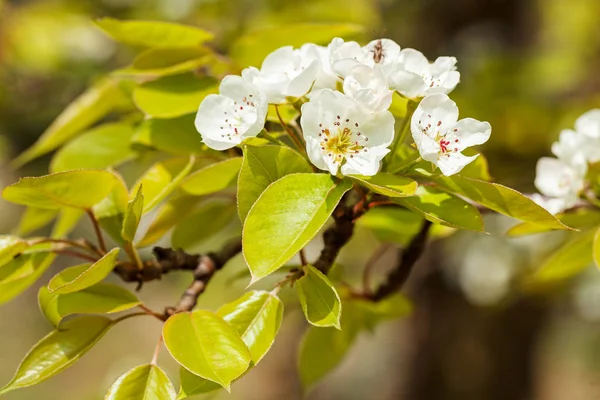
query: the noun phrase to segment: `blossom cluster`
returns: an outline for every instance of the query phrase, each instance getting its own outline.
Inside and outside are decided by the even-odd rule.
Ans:
[[[575,130],[569,129],[562,130],[558,140],[552,146],[552,152],[557,158],[543,157],[537,162],[535,185],[542,195],[535,193],[531,198],[554,215],[578,204],[581,192],[585,189],[585,179],[588,168],[588,164],[600,161],[600,109],[593,109],[580,116],[575,123]]]
[[[420,103],[413,115],[410,126],[413,138],[422,158],[437,165],[445,176],[455,174],[476,157],[465,157],[461,152],[467,147],[484,143],[490,137],[491,129],[490,124],[472,119],[458,120],[458,107],[447,95],[458,83],[460,79],[455,57],[440,57],[431,63],[420,51],[402,48],[391,39],[377,39],[362,47],[356,42],[335,38],[327,47],[308,43],[297,49],[290,46],[278,48],[265,58],[260,69],[250,67],[243,70],[240,76],[228,76],[223,79],[217,94],[207,96],[199,107],[195,124],[204,141],[211,149],[224,150],[240,144],[245,139],[256,136],[263,130],[269,104],[302,104],[300,123],[308,157],[317,168],[331,173],[373,175],[379,171],[382,159],[388,154],[395,136],[395,119],[389,110],[394,91],[413,101]]]

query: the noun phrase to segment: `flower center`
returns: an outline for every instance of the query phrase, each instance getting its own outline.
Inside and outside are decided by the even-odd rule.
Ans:
[[[455,153],[460,151],[459,145],[460,141],[456,134],[459,130],[455,128],[450,131],[444,131],[442,125],[442,121],[437,121],[436,126],[432,128],[431,119],[431,115],[427,115],[425,123],[419,119],[419,125],[423,134],[424,134],[434,139],[438,144],[440,148],[439,157],[443,156],[450,157],[451,153]]]
[[[232,111],[225,111],[223,115],[224,120],[220,128],[222,138],[232,139],[235,137],[245,133],[248,128],[256,121],[256,110],[252,93],[240,99],[234,100],[233,103]]]
[[[321,130],[319,134],[321,138],[320,145],[324,155],[331,158],[335,163],[340,163],[347,158],[352,158],[361,151],[368,152],[365,143],[369,140],[358,131],[354,131],[350,128],[351,124],[349,119],[345,119],[345,124],[338,115],[337,117],[338,121],[333,123],[333,129],[326,128],[322,128],[323,124],[320,124]],[[358,128],[359,124],[354,122],[354,127]],[[347,126],[340,126],[343,124]]]

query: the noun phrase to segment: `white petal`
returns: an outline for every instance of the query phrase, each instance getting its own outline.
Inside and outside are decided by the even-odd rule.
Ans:
[[[368,115],[361,117],[362,121],[356,130],[361,132],[361,135],[368,139],[364,144],[367,148],[378,147],[382,146],[386,147],[390,145],[394,138],[394,116],[388,111],[384,111],[377,113]],[[355,120],[359,120],[357,113],[353,116]]]
[[[350,70],[350,75],[345,78],[343,86],[345,94],[358,102],[365,112],[370,113],[383,111],[388,109],[391,104],[393,92],[389,90],[387,83],[381,69],[378,65],[373,68],[363,65],[357,65]]]
[[[594,109],[587,112],[582,115],[576,120],[575,127],[577,132],[581,133],[594,138],[600,138],[600,109]]]
[[[391,151],[384,147],[374,147],[376,148],[371,148],[366,152],[361,152],[351,158],[346,158],[346,163],[342,166],[341,171],[344,175],[358,174],[368,176],[376,175],[380,168],[381,160]]]
[[[457,137],[459,139],[458,148],[461,150],[471,146],[483,144],[489,140],[491,133],[491,125],[487,122],[482,122],[472,118],[465,118],[458,121],[454,127],[450,129],[450,134]]]
[[[546,196],[563,198],[575,195],[582,189],[584,184],[581,167],[580,165],[578,170],[573,168],[558,159],[544,157],[537,161],[536,172],[535,185],[540,192]]]
[[[266,56],[262,64],[261,68],[261,72],[266,73],[275,73],[284,71],[294,69],[294,51],[292,46],[284,46],[272,52]]]
[[[413,136],[427,126],[431,125],[428,130],[430,136],[435,137],[435,132],[445,133],[456,124],[458,117],[458,108],[455,103],[445,94],[436,94],[425,97],[420,103],[412,117],[411,124],[411,129]]]
[[[195,120],[195,126],[197,130],[201,135],[204,143],[211,148],[215,150],[223,150],[231,148],[240,143],[242,139],[238,136],[229,136],[223,137],[221,127],[223,124],[222,116],[224,112],[233,109],[233,100],[225,96],[212,94],[204,99],[200,105]]]
[[[384,38],[385,39],[377,39],[372,41],[365,46],[367,53],[370,57],[374,57],[375,49],[380,40],[383,50],[383,56],[380,62],[382,64],[386,64],[395,62],[399,59],[401,47],[393,40]]]
[[[440,152],[440,146],[434,139],[420,131],[412,132],[413,139],[418,149],[419,153],[424,160],[429,161],[433,163],[437,163],[437,159]]]
[[[460,153],[447,153],[443,155],[440,155],[436,164],[444,175],[449,176],[453,175],[459,172],[467,165],[476,159],[478,155],[470,157],[465,156]]]
[[[305,136],[307,154],[310,160],[315,166],[321,170],[329,170],[327,164],[324,159],[323,154],[319,140],[317,138]]]
[[[429,69],[429,62],[425,56],[420,52],[414,49],[408,48],[404,48],[400,53],[399,60],[403,69],[409,72],[415,73],[419,75],[423,73]]]
[[[427,87],[421,76],[405,70],[398,69],[390,74],[387,79],[390,87],[396,90],[403,95],[410,98],[422,97],[426,91]]]
[[[286,92],[286,96],[295,97],[300,97],[306,94],[311,88],[316,78],[319,71],[319,67],[320,63],[318,60],[313,60],[309,65],[309,66],[303,69],[302,72],[290,81],[288,88]]]
[[[556,214],[564,211],[567,207],[566,200],[561,198],[557,198],[545,197],[537,193],[533,193],[530,197],[532,200],[552,214]]]

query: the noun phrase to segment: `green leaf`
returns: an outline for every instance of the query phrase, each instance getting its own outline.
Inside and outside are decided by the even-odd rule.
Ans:
[[[109,318],[98,316],[84,316],[66,322],[60,331],[56,330],[50,333],[35,345],[25,357],[21,363],[14,377],[4,388],[0,389],[0,395],[16,389],[30,386],[40,383],[62,371],[74,363],[94,345],[108,330],[114,324]]]
[[[572,228],[580,230],[585,230],[595,226],[600,225],[600,212],[591,208],[578,208],[565,213],[557,214],[556,216],[562,223]],[[552,228],[535,224],[530,222],[523,222],[514,226],[507,231],[507,235],[512,236],[516,236],[527,235],[551,231]]]
[[[211,77],[198,77],[193,74],[183,74],[181,75],[168,76],[142,85],[135,88],[133,95],[133,99],[137,107],[148,116],[155,118],[172,118],[196,112],[201,102],[207,95],[218,92],[218,88],[217,81]],[[198,134],[198,139],[200,142],[200,137]]]
[[[117,243],[121,244],[125,243],[121,235],[125,213],[128,205],[129,195],[127,187],[121,176],[115,174],[116,183],[110,194],[100,202],[93,207],[93,213],[101,226]]]
[[[215,193],[225,189],[236,184],[236,180],[242,164],[242,157],[236,157],[209,165],[193,173],[184,180],[181,185],[181,189],[192,195],[199,196]]]
[[[68,143],[55,154],[50,164],[50,172],[58,172],[76,169],[104,169],[110,166],[117,166],[135,157],[136,153],[130,148],[129,143],[135,132],[132,125],[125,123],[108,123],[100,126],[84,133]]]
[[[417,182],[409,178],[386,173],[379,173],[374,176],[368,176],[352,175],[349,177],[361,183],[369,189],[376,193],[391,197],[404,197],[414,195],[417,189]]]
[[[272,273],[284,264],[306,245],[318,232],[326,222],[346,191],[351,188],[351,183],[347,181],[338,182],[328,174],[319,174],[299,173],[285,176],[272,184],[265,190],[250,210],[246,219],[242,237],[243,253],[252,275],[252,283]]]
[[[420,230],[422,225],[423,219],[420,215],[408,210],[396,207],[376,207],[370,209],[362,216],[357,221],[357,225],[370,229],[380,241],[395,243],[402,245],[406,245]]]
[[[59,215],[59,210],[52,210],[33,207],[26,207],[15,233],[20,236],[25,236],[47,225]]]
[[[194,395],[209,393],[221,389],[220,385],[212,381],[205,379],[194,374],[182,367],[180,370],[180,382],[181,384],[180,391],[177,397],[178,400],[184,399]]]
[[[201,142],[201,138],[194,125],[195,114],[192,114],[172,119],[146,119],[141,125],[133,139],[134,143],[139,143],[145,146],[176,155],[185,155],[202,153],[206,151],[206,146]]]
[[[74,208],[65,208],[61,210],[59,215],[53,227],[51,237],[57,239],[63,238],[67,237],[76,226],[83,215],[84,211],[80,209]]]
[[[163,333],[165,344],[173,358],[192,373],[221,385],[229,391],[231,382],[245,372],[251,361],[251,356],[249,350],[235,330],[225,321],[213,313],[203,310],[198,310],[193,312],[178,313],[169,318],[164,324]]]
[[[491,182],[492,178],[489,172],[489,168],[487,160],[483,154],[478,154],[477,158],[462,169],[459,175],[463,177],[477,179]]]
[[[118,106],[128,100],[116,80],[105,78],[94,85],[74,100],[56,119],[52,124],[39,138],[36,143],[16,158],[12,163],[13,167],[17,168],[42,155],[55,149],[106,115]]]
[[[152,245],[158,241],[161,237],[177,224],[183,221],[192,211],[194,207],[200,200],[200,198],[183,194],[172,198],[163,204],[159,209],[156,217],[153,221],[143,237],[136,245],[136,247],[144,247]]]
[[[315,326],[324,327],[328,327],[332,326],[341,329],[340,325],[341,311],[341,301],[337,292],[327,277],[321,272],[312,266],[308,265],[304,269],[305,273],[304,276],[295,282],[295,287],[304,313],[308,322]]]
[[[195,70],[210,63],[213,59],[213,57],[208,49],[199,47],[192,47],[188,48],[152,48],[146,50],[136,57],[132,65],[114,72],[114,74],[119,75],[134,76],[148,78],[154,78],[178,74]]]
[[[285,176],[293,173],[312,172],[312,168],[304,158],[297,152],[287,147],[281,146],[267,146],[261,147],[243,146],[244,157],[238,179],[238,212],[242,221],[245,220],[250,209],[259,197],[270,184]]]
[[[600,229],[598,229],[595,234],[593,241],[593,258],[595,263],[597,267],[600,267]]]
[[[54,253],[35,253],[31,254],[24,254],[16,258],[7,264],[0,267],[0,304],[5,303],[18,295],[30,286],[48,269],[55,257]]]
[[[148,47],[176,48],[187,47],[194,47],[213,39],[214,35],[211,33],[196,27],[167,22],[131,20],[126,21],[109,18],[95,19],[95,23],[105,32],[115,40],[125,44]]]
[[[172,234],[171,241],[172,247],[177,248],[187,249],[208,239],[226,227],[235,215],[235,205],[231,202],[221,202],[213,201],[201,205],[196,212],[190,215],[177,224]]]
[[[95,263],[91,264],[84,264],[67,268],[62,271],[51,279],[48,285],[49,293],[62,294],[75,292],[89,287],[103,280],[111,272],[115,265],[120,248],[114,248]]]
[[[121,233],[121,237],[126,241],[131,242],[133,241],[139,224],[141,219],[144,205],[143,185],[142,184],[138,186],[136,194],[132,200],[128,202],[127,209],[124,216],[123,225]]]
[[[174,400],[176,396],[175,388],[164,371],[156,365],[149,364],[136,367],[119,377],[110,388],[104,400]]]
[[[463,196],[490,209],[513,218],[539,225],[550,227],[554,229],[569,229],[563,224],[555,217],[532,200],[519,192],[499,184],[458,176],[446,177],[437,176],[433,179],[444,189]]]
[[[530,280],[535,283],[543,283],[554,282],[569,279],[580,272],[591,264],[594,260],[593,254],[596,229],[591,229],[587,231],[574,234],[572,238],[544,261],[541,267],[534,274]]]
[[[429,187],[419,186],[416,192],[416,196],[403,198],[394,199],[395,202],[406,207],[419,214],[431,222],[438,223],[452,227],[477,231],[483,231],[483,223],[480,213],[474,206],[455,196]]]
[[[4,265],[13,260],[15,256],[23,252],[28,246],[28,244],[20,238],[15,236],[5,235],[0,235],[0,267]]]
[[[89,209],[107,196],[112,190],[116,182],[115,176],[108,171],[92,170],[77,170],[65,172],[56,173],[39,177],[30,177],[22,178],[16,183],[5,188],[2,195],[6,200],[16,203],[40,208],[51,209],[70,207]]]
[[[283,304],[277,296],[269,292],[263,291],[251,291],[246,293],[238,299],[222,306],[216,313],[230,324],[241,337],[244,342],[248,347],[252,356],[253,363],[257,364],[269,350],[274,341],[281,324],[284,309]]]
[[[364,32],[364,27],[352,24],[330,24],[302,23],[300,24],[285,24],[281,26],[257,29],[242,36],[234,42],[229,52],[232,58],[242,67],[251,66],[260,66],[264,58],[274,50],[287,45],[298,47],[308,42],[326,46],[334,37],[345,37],[347,40]]]
[[[62,319],[70,315],[77,314],[107,314],[119,312],[133,308],[141,303],[136,296],[126,289],[113,284],[99,283],[77,292],[63,294],[55,293],[50,293],[47,287],[42,286],[38,293],[38,302],[43,314],[53,326],[57,327]]]
[[[191,157],[189,158],[176,158],[156,163],[142,176],[134,186],[132,191],[136,193],[140,186],[143,186],[144,194],[144,204],[143,213],[148,212],[156,206],[175,190],[192,169],[195,159]]]

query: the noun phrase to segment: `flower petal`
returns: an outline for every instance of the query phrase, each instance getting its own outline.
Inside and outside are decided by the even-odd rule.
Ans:
[[[451,135],[456,136],[459,140],[458,147],[460,151],[471,146],[483,144],[489,140],[491,133],[491,125],[487,122],[482,122],[472,118],[464,118],[457,122],[451,130]]]
[[[478,155],[467,157],[460,153],[454,152],[449,153],[445,153],[444,155],[440,155],[436,164],[444,175],[449,176],[453,175],[459,172],[467,165],[476,159]]]
[[[391,151],[385,147],[375,147],[370,149],[366,152],[361,152],[355,155],[351,158],[347,158],[345,163],[341,168],[341,173],[345,175],[358,174],[368,176],[376,175],[380,168],[381,160]]]
[[[594,138],[600,138],[600,109],[593,109],[581,115],[576,121],[575,126],[577,132],[581,133]]]

